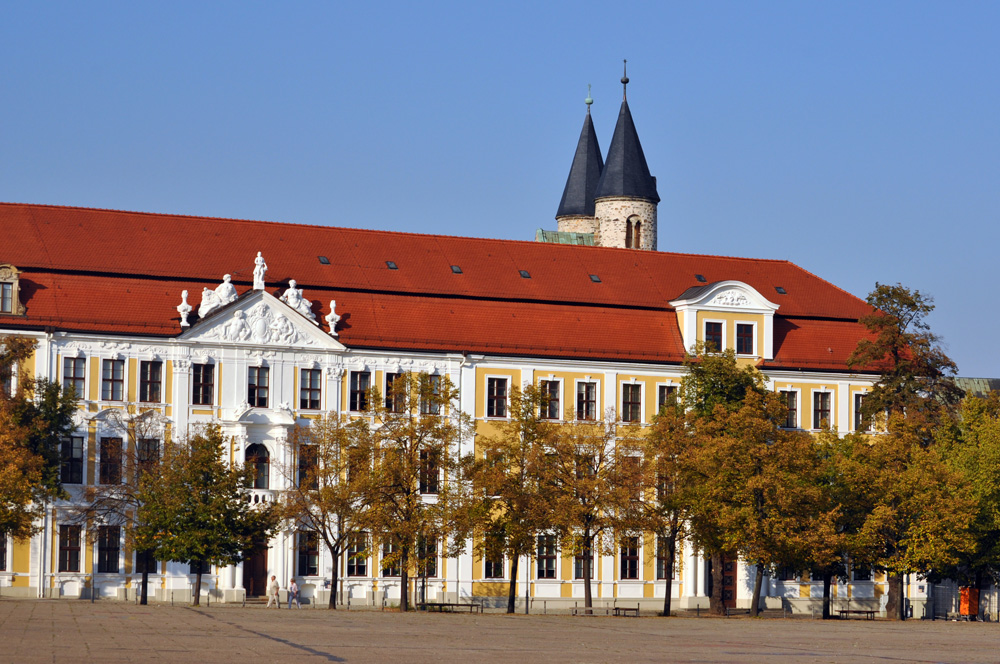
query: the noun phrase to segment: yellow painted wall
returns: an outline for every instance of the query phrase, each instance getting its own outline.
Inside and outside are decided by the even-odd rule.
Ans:
[[[508,390],[516,387],[520,388],[522,384],[521,371],[517,369],[503,369],[487,367],[477,367],[476,371],[475,388],[476,399],[475,410],[475,417],[478,419],[486,417],[487,384],[487,377],[506,377],[509,379],[508,384]]]
[[[736,349],[736,323],[756,323],[756,342],[755,349],[758,356],[762,354],[764,346],[764,315],[733,312],[697,311],[697,340],[704,342],[704,321],[725,321],[724,340],[726,349]]]
[[[126,400],[130,402],[136,402],[138,399],[138,360],[131,358],[127,360],[127,376],[126,380],[127,386]]]

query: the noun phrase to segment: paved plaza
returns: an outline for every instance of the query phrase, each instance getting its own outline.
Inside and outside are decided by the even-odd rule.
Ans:
[[[0,600],[0,662],[31,664],[45,662],[244,662],[248,663],[397,662],[409,664],[427,662],[827,662],[997,662],[1000,626],[994,623],[822,621],[808,619],[632,618],[383,613],[374,611],[272,610],[223,605],[205,608],[64,600],[4,600]]]

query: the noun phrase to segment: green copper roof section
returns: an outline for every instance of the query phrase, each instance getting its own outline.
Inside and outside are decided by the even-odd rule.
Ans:
[[[1000,379],[994,378],[974,378],[956,377],[955,382],[958,387],[964,390],[968,394],[980,397],[986,397],[990,391],[1000,390]]]
[[[536,242],[543,242],[561,244],[591,246],[595,246],[594,235],[590,233],[567,232],[555,231],[549,231],[538,229],[536,232]]]

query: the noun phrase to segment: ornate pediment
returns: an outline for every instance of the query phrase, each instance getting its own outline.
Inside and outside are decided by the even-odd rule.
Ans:
[[[760,343],[755,345],[755,352],[746,354],[760,356],[766,359],[773,358],[773,317],[779,306],[763,297],[759,291],[744,282],[729,280],[690,288],[670,303],[676,311],[681,333],[685,348],[693,349],[699,339],[704,340],[701,335],[702,326],[699,320],[715,318],[711,325],[728,321],[730,336],[734,326],[743,323],[757,326],[761,330]],[[723,348],[729,348],[732,340],[723,343]],[[728,334],[723,326],[723,335]]]
[[[739,307],[744,308],[752,306],[751,301],[744,292],[734,289],[730,289],[719,293],[708,302],[707,306]]]
[[[251,346],[301,347],[318,349],[332,349],[343,350],[344,346],[318,328],[312,321],[304,317],[299,311],[264,291],[252,291],[233,303],[213,312],[203,320],[198,321],[179,338],[183,341],[195,341],[209,343],[243,344]]]

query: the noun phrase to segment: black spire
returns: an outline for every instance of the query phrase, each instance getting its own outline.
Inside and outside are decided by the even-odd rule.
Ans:
[[[572,165],[555,218],[566,216],[595,216],[594,200],[598,182],[601,177],[604,164],[590,113],[590,105],[592,101],[588,92],[587,105],[587,112]]]
[[[594,197],[598,198],[616,196],[624,196],[645,199],[655,203],[659,202],[655,178],[651,176],[634,124],[627,101],[623,100],[615,130],[611,142],[607,159]],[[627,84],[627,77],[623,77],[623,86]]]

